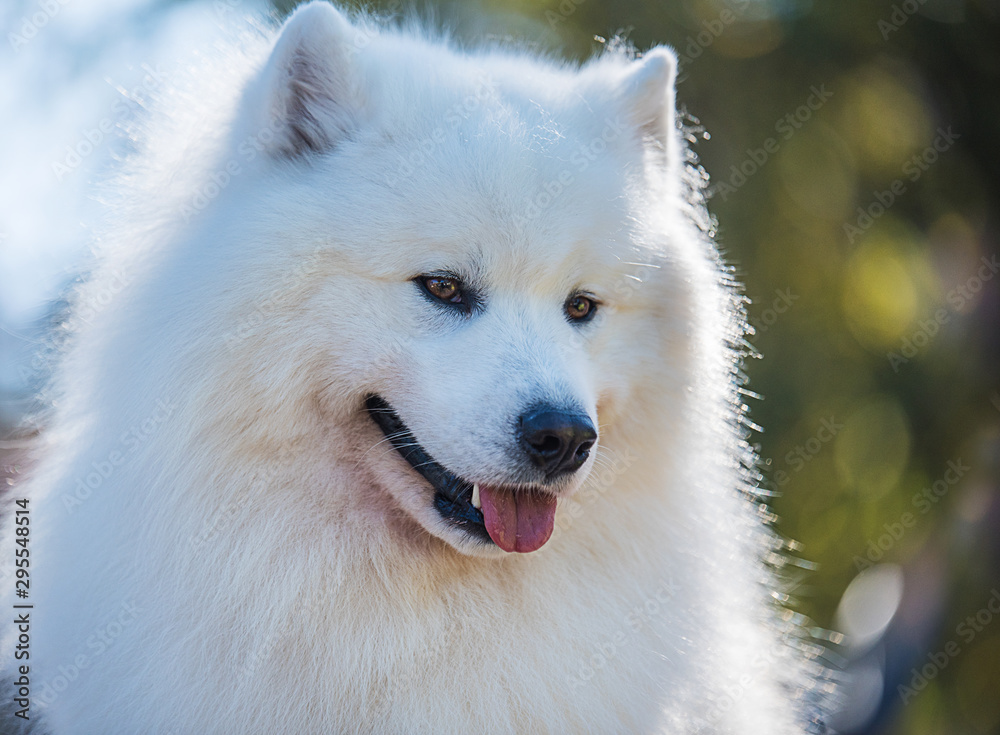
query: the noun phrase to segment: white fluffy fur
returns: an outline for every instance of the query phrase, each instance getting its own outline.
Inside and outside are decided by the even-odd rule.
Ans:
[[[78,292],[48,428],[33,476],[14,491],[31,499],[33,511],[33,680],[35,708],[54,735],[205,733],[793,733],[806,729],[817,680],[793,626],[772,601],[774,542],[750,493],[752,459],[742,431],[737,368],[743,329],[740,302],[711,244],[673,107],[674,55],[661,47],[640,57],[614,49],[578,68],[507,49],[458,51],[418,30],[391,30],[316,2],[296,11],[275,42],[248,42],[216,63],[196,92],[166,95],[117,187],[122,199],[92,277]],[[518,556],[479,546],[442,524],[425,483],[386,443],[362,406],[372,390],[386,396],[436,460],[471,479],[492,480],[508,472],[511,420],[531,399],[576,400],[600,421],[600,449],[561,494],[555,536],[539,551]],[[446,267],[481,283],[486,309],[468,319],[443,313],[421,297],[410,278]],[[603,300],[598,320],[576,329],[561,314],[563,299],[582,286]],[[77,482],[107,467],[115,451],[120,460],[87,498]],[[56,694],[57,677],[82,653],[87,667]],[[568,171],[572,180],[545,205],[542,193]],[[583,166],[581,145],[595,153]]]

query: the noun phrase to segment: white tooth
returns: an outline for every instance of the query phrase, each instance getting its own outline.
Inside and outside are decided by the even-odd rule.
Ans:
[[[474,485],[472,493],[471,503],[474,508],[481,509],[480,490],[478,483]]]

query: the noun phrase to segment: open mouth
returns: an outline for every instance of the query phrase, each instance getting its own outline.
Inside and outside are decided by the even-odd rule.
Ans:
[[[553,531],[556,502],[555,496],[541,491],[470,482],[452,473],[439,463],[419,444],[414,435],[387,402],[374,393],[366,398],[365,404],[369,414],[396,450],[435,489],[434,505],[441,517],[452,526],[486,543],[493,543],[505,551],[529,552],[536,550],[546,543]]]

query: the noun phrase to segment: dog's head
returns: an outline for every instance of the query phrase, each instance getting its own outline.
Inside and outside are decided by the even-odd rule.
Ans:
[[[672,282],[683,289],[684,274],[671,272],[662,222],[679,165],[673,104],[674,56],[658,48],[638,60],[615,54],[576,69],[502,50],[465,54],[403,34],[386,35],[349,22],[325,2],[300,8],[286,24],[244,107],[242,138],[259,151],[272,185],[265,196],[280,197],[282,238],[303,249],[316,245],[322,252],[322,284],[303,307],[325,350],[326,400],[355,433],[367,472],[424,528],[465,553],[531,552],[544,545],[552,533],[558,498],[577,491],[595,464],[604,431],[636,406],[637,384],[664,370],[658,319]],[[642,288],[654,275],[660,282],[655,299]]]

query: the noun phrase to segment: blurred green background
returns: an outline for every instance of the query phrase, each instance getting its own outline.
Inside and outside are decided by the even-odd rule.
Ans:
[[[462,38],[515,37],[553,53],[582,60],[620,33],[641,49],[668,43],[682,56],[678,97],[696,137],[695,151],[712,178],[720,245],[746,285],[754,346],[762,359],[748,359],[752,418],[766,430],[755,436],[781,534],[796,541],[795,555],[816,565],[815,571],[793,567],[789,602],[817,627],[847,634],[830,656],[845,669],[844,710],[830,723],[845,733],[1000,733],[1000,253],[1000,2],[985,0],[878,0],[870,3],[797,0],[482,0],[416,6]],[[13,299],[26,273],[52,284],[72,277],[69,269],[43,273],[48,253],[29,259],[43,244],[84,240],[38,228],[38,221],[77,223],[64,204],[88,179],[81,173],[54,184],[47,166],[82,138],[72,122],[33,148],[27,144],[29,128],[78,112],[95,95],[51,96],[6,105],[4,155],[9,165],[20,149],[39,156],[31,177],[9,177],[0,222],[4,372],[0,418],[6,437],[30,403],[30,390],[47,366],[30,358],[41,337],[50,298],[37,286]],[[155,56],[177,58],[176,39],[199,40],[188,20],[156,36],[157,17],[196,5],[216,25],[261,5],[254,0],[91,0],[68,6],[45,32],[70,61],[56,59],[39,40],[2,58],[0,78],[27,78],[25,89],[48,89],[59,60],[68,86],[87,59],[100,58],[106,86]],[[113,47],[126,25],[95,20],[98,5],[130,21],[129,42],[118,44],[112,60],[97,49]],[[25,192],[51,208],[15,225]],[[17,0],[3,17],[12,29],[36,7],[28,0]],[[398,0],[364,5],[391,16],[407,10]],[[110,114],[111,102],[100,101],[82,117],[95,121]],[[280,16],[298,3],[274,0]],[[21,445],[0,440],[6,458]],[[87,5],[90,25],[74,19]],[[99,171],[97,153],[84,163]]]

